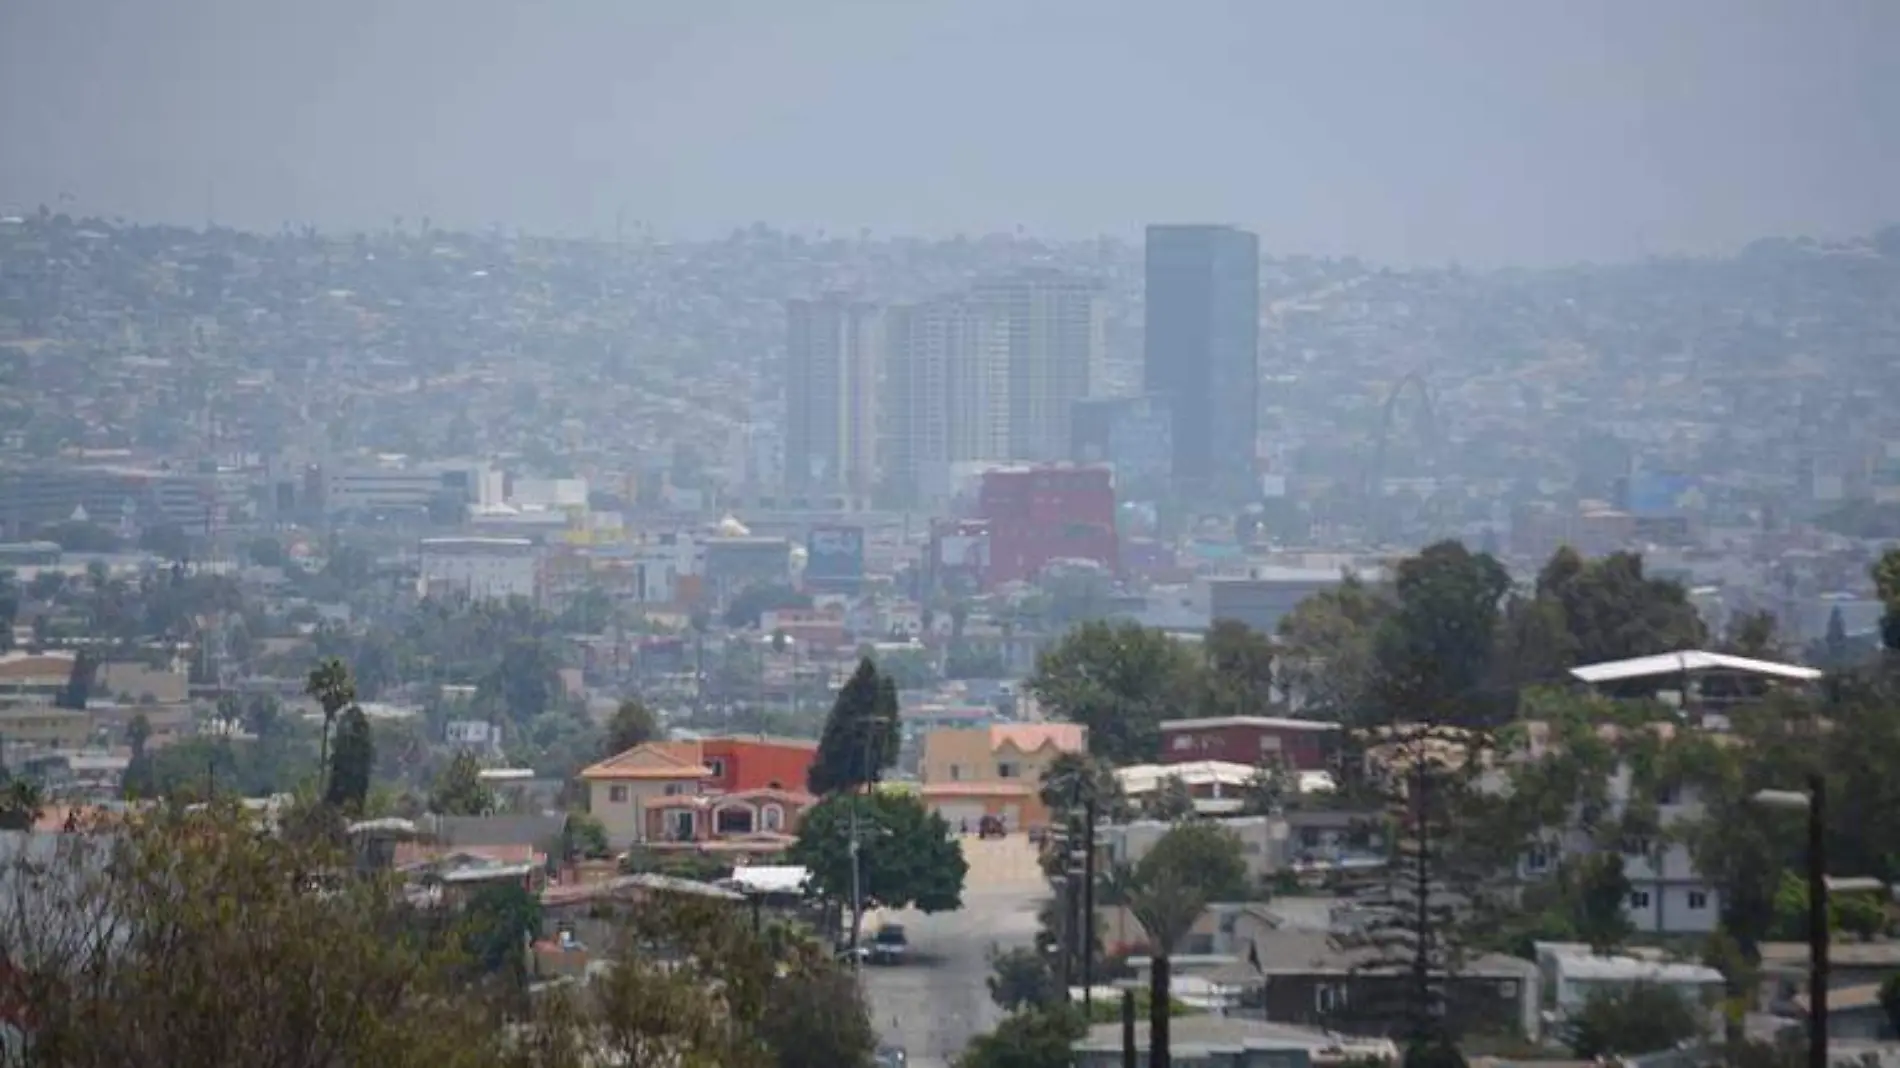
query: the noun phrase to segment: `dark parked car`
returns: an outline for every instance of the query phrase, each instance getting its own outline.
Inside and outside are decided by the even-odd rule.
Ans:
[[[1000,838],[1007,836],[1007,826],[1001,818],[993,815],[984,815],[979,822],[979,838]]]
[[[908,944],[905,928],[895,924],[885,924],[879,928],[873,936],[870,948],[870,961],[875,964],[900,964],[907,956]]]

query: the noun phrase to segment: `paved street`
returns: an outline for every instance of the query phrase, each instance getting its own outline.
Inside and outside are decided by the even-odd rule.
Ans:
[[[1048,892],[1035,865],[1033,850],[1022,835],[998,841],[965,840],[965,852],[971,866],[961,911],[933,916],[910,912],[891,913],[888,919],[906,926],[912,960],[900,966],[866,968],[864,975],[874,1021],[887,1041],[907,1049],[913,1068],[946,1068],[972,1036],[995,1027],[1002,1014],[987,995],[988,955],[992,947],[1007,948],[1032,944],[1036,928],[1036,907]]]

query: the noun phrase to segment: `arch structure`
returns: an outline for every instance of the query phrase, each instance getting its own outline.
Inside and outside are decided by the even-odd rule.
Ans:
[[[1383,403],[1371,462],[1366,471],[1362,491],[1368,520],[1375,520],[1383,514],[1381,503],[1393,424],[1401,401],[1408,398],[1414,402],[1415,420],[1418,431],[1417,444],[1428,463],[1435,461],[1441,445],[1439,422],[1431,390],[1422,371],[1410,371],[1399,378],[1387,393]]]

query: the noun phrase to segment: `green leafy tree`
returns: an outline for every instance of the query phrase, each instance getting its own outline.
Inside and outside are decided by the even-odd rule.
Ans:
[[[1495,718],[1484,700],[1503,595],[1510,587],[1509,575],[1489,554],[1471,552],[1455,540],[1428,545],[1419,555],[1400,562],[1396,578],[1397,610],[1383,621],[1374,644],[1380,659],[1373,692],[1386,717],[1413,718],[1428,716],[1446,722],[1487,723]]]
[[[1565,1040],[1579,1059],[1588,1060],[1611,1057],[1627,1057],[1669,1050],[1702,1034],[1699,1009],[1672,988],[1656,984],[1642,983],[1593,992],[1568,1026]]]
[[[1507,599],[1500,617],[1492,669],[1499,688],[1507,693],[1517,693],[1533,686],[1563,684],[1568,670],[1578,663],[1578,642],[1569,630],[1562,603],[1553,597],[1513,595]]]
[[[1623,907],[1631,892],[1621,852],[1605,851],[1589,855],[1581,862],[1576,891],[1575,922],[1578,935],[1598,954],[1608,954],[1625,943],[1635,929]]]
[[[1209,717],[1264,714],[1275,705],[1274,651],[1272,639],[1237,620],[1221,619],[1214,622],[1202,642],[1203,668],[1202,676],[1203,694],[1198,715]]]
[[[1587,562],[1571,548],[1559,549],[1541,572],[1536,586],[1537,596],[1560,604],[1578,663],[1596,663],[1701,646],[1707,641],[1706,629],[1680,583],[1646,577],[1641,555],[1621,552]]]
[[[565,853],[569,859],[598,859],[611,856],[612,851],[605,826],[597,817],[585,812],[569,812],[565,827]]]
[[[1900,1034],[1900,973],[1894,973],[1881,982],[1878,992],[1878,999],[1889,1028],[1895,1032]]]
[[[1070,631],[1059,643],[1039,656],[1035,672],[1027,682],[1031,691],[1055,716],[1087,726],[1091,753],[1117,765],[1152,760],[1160,744],[1159,723],[1186,710],[1188,697],[1196,692],[1200,668],[1190,650],[1160,631],[1129,623],[1089,622]]]
[[[909,793],[874,791],[867,794],[831,794],[805,813],[788,859],[810,870],[812,890],[827,900],[849,905],[853,902],[852,811],[857,810],[859,908],[850,917],[854,932],[860,928],[864,908],[914,908],[928,913],[959,909],[968,867],[960,845],[941,816],[928,810],[920,799]]]
[[[991,998],[997,1005],[1010,1012],[1016,1012],[1024,1009],[1062,1003],[1063,993],[1059,980],[1052,972],[1047,954],[1030,947],[1018,947],[1004,951],[992,950],[990,957],[991,972],[986,981]]]
[[[856,986],[821,947],[774,924],[755,930],[742,911],[720,902],[683,897],[653,902],[627,916],[612,969],[580,994],[578,1027],[569,1023],[560,1030],[579,1030],[593,1048],[584,1063],[664,1064],[690,1068],[818,1068],[822,1065],[869,1068],[875,1036]]]
[[[385,881],[344,879],[313,895],[306,873],[344,866],[346,858],[327,842],[267,834],[234,805],[220,803],[201,810],[163,807],[115,822],[112,835],[67,834],[51,854],[9,860],[8,883],[17,888],[0,906],[0,934],[20,981],[8,986],[12,1018],[31,1021],[30,1033],[9,1046],[10,1060],[86,1067],[154,1064],[231,1068],[261,1064],[501,1067],[502,1031],[488,1006],[459,989],[448,947],[416,929],[396,888]]]
[[[856,788],[878,781],[883,771],[895,763],[900,739],[895,690],[881,677],[874,662],[865,657],[837,695],[822,732],[818,752],[808,772],[807,786],[811,793],[821,796]]]
[[[326,788],[325,799],[328,804],[352,813],[363,813],[368,797],[376,758],[375,747],[368,719],[360,706],[352,704],[343,711],[337,721],[336,736]]]
[[[1900,651],[1900,549],[1888,549],[1871,569],[1876,591],[1884,607],[1880,625],[1882,644],[1885,649],[1891,651]]]
[[[499,706],[515,724],[526,723],[548,711],[556,702],[561,690],[558,673],[563,665],[549,642],[541,637],[521,637],[508,640],[495,667],[478,682],[477,699]]]
[[[483,974],[504,977],[519,987],[525,987],[528,977],[528,949],[533,939],[539,936],[543,924],[540,899],[519,882],[506,882],[482,886],[471,895],[463,911],[462,934],[464,952],[473,967]]]
[[[495,809],[495,798],[480,777],[481,766],[472,754],[464,750],[457,752],[448,766],[438,778],[429,796],[429,809],[437,814],[467,816],[488,814]]]
[[[1209,821],[1192,821],[1176,825],[1158,839],[1145,856],[1137,871],[1147,870],[1154,872],[1169,870],[1183,872],[1203,898],[1210,902],[1234,902],[1251,900],[1257,896],[1257,889],[1246,865],[1242,842],[1236,834],[1218,823]]]
[[[1087,1022],[1075,1006],[1059,1004],[1019,1012],[1005,1018],[994,1031],[976,1036],[956,1062],[959,1068],[1068,1068],[1073,1059],[1072,1046],[1087,1034]]]
[[[758,1027],[761,1037],[773,1052],[775,1068],[868,1068],[878,1040],[852,975],[838,967],[815,963],[789,981],[774,982],[769,988],[766,1007]]]
[[[1274,665],[1282,696],[1316,718],[1337,722],[1356,721],[1371,689],[1377,663],[1373,640],[1393,606],[1390,597],[1349,572],[1337,587],[1305,598],[1282,620],[1278,628],[1278,654]]]
[[[21,831],[31,830],[42,815],[44,808],[44,794],[36,783],[23,779],[13,778],[0,789],[0,830]]]
[[[1739,615],[1729,623],[1722,645],[1722,651],[1735,655],[1766,660],[1778,660],[1786,656],[1781,642],[1777,617],[1771,611],[1762,610]]]
[[[1188,820],[1196,815],[1195,800],[1185,780],[1177,775],[1170,775],[1161,780],[1153,793],[1146,798],[1142,808],[1143,818],[1168,822]]]
[[[658,739],[661,734],[658,722],[652,711],[636,698],[627,698],[621,702],[607,725],[605,738],[599,752],[603,759]]]

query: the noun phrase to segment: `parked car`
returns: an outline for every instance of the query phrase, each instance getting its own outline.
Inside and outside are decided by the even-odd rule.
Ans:
[[[1007,826],[1000,817],[992,815],[984,815],[979,822],[979,838],[1001,838],[1007,835]]]
[[[906,933],[902,926],[895,924],[884,924],[877,929],[871,941],[869,959],[871,963],[888,965],[901,963],[907,957],[908,945]]]
[[[900,1047],[892,1047],[886,1046],[877,1050],[875,1057],[876,1068],[907,1068],[907,1051]]]

